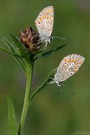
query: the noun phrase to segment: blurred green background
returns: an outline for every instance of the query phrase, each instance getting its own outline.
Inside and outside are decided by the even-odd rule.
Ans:
[[[27,117],[26,122],[24,133],[27,135],[65,135],[78,134],[86,134],[86,133],[90,134],[90,0],[48,0],[14,0],[16,1],[10,0],[0,0],[0,34],[1,34],[10,40],[9,31],[17,36],[19,35],[20,30],[25,30],[25,28],[31,26],[36,29],[34,22],[39,12],[46,6],[53,5],[55,9],[55,19],[54,26],[53,35],[64,35],[62,36],[70,39],[70,40],[67,46],[62,49],[54,55],[44,59],[40,59],[35,63],[34,70],[32,89],[33,90],[42,83],[47,76],[50,71],[57,66],[58,66],[63,57],[69,54],[75,53],[80,54],[86,58],[85,62],[77,74],[72,77],[65,82],[66,87],[64,86],[59,87],[55,84],[49,85],[40,93],[35,97],[33,101]],[[23,103],[24,92],[25,88],[25,77],[23,73],[22,69],[13,58],[12,55],[5,53],[0,51],[0,135],[8,135],[7,114],[8,110],[7,108],[7,104],[6,91],[9,91],[11,93],[15,107],[17,119],[18,123],[19,121]],[[51,48],[60,45],[63,41],[56,38],[49,47]],[[4,45],[0,39],[0,46],[4,46]],[[74,90],[74,95],[71,94]],[[59,96],[58,94],[59,91]]]

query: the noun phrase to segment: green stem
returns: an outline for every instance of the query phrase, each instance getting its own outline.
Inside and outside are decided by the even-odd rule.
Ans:
[[[29,102],[29,106],[31,102],[35,95],[41,91],[51,80],[53,83],[52,79],[55,73],[56,69],[55,67],[55,69],[51,71],[49,75],[47,77],[45,81],[33,92],[31,96]]]
[[[21,135],[25,122],[25,121],[29,107],[29,103],[30,93],[31,84],[32,78],[33,64],[31,62],[30,64],[30,60],[27,65],[26,74],[27,79],[26,77],[27,81],[26,79],[26,89],[25,94],[23,107],[21,117],[19,128],[18,133],[18,135]]]

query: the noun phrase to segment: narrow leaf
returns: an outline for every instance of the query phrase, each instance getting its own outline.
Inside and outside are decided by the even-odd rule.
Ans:
[[[30,97],[29,101],[29,105],[30,104],[32,100],[40,91],[44,89],[44,87],[48,85],[49,83],[49,82],[53,81],[53,77],[55,73],[57,68],[54,68],[49,74],[43,83],[34,91]]]
[[[53,50],[50,50],[44,53],[42,53],[41,57],[47,57],[53,53]]]
[[[25,72],[26,66],[25,60],[21,57],[21,55],[20,50],[17,48],[19,47],[17,47],[18,46],[20,46],[21,45],[22,46],[21,44],[20,41],[18,41],[18,39],[17,39],[12,35],[15,40],[16,41],[17,41],[17,46],[14,44],[15,43],[12,43],[6,39],[6,38],[1,35],[0,34],[0,38],[4,41],[4,43],[10,47],[11,49],[11,51],[10,51],[7,49],[0,47],[0,50],[4,51],[10,54],[12,54],[16,61],[21,65]],[[18,45],[18,43],[20,44],[20,45],[19,45]]]
[[[66,43],[64,44],[59,46],[52,51],[55,52],[61,49],[68,44]]]
[[[20,58],[16,56],[14,56],[15,60],[19,63],[25,72],[26,74],[26,60]]]
[[[13,53],[14,52],[15,52],[13,47],[11,43],[12,42],[9,42],[6,38],[1,35],[0,34],[0,38],[9,46]]]
[[[36,59],[44,57],[42,58],[44,58],[48,57],[57,51],[61,49],[68,44],[66,43],[64,44],[59,46],[51,50],[44,52],[39,56],[36,56],[35,59],[36,61]]]
[[[0,50],[6,52],[10,54],[14,54],[9,50],[5,48],[1,47],[0,47]]]
[[[16,56],[21,57],[20,54],[19,50],[18,49],[13,43],[9,41],[4,37],[1,35],[0,34],[0,38],[2,39],[2,42],[3,40],[5,44],[9,46],[12,51],[12,54]],[[1,47],[1,49],[2,49],[2,48]],[[4,50],[4,49],[3,48],[3,50]]]
[[[15,44],[18,49],[19,53],[20,53],[21,57],[28,58],[29,58],[30,54],[29,56],[29,53],[25,47],[20,41],[17,37],[10,33],[11,37]]]
[[[17,131],[17,127],[16,120],[15,111],[12,99],[10,95],[7,96],[8,106],[8,123],[10,135],[16,135]]]

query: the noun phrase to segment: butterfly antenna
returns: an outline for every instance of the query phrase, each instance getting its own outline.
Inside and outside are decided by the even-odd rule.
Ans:
[[[57,38],[65,41],[66,40],[70,40],[70,38],[66,38],[59,36],[52,36],[52,39]]]
[[[67,40],[63,37],[57,36],[52,36],[52,39],[57,38],[63,40]]]
[[[63,82],[62,85],[68,88],[71,88],[69,86],[64,84]],[[76,95],[75,94],[73,89],[72,95]]]

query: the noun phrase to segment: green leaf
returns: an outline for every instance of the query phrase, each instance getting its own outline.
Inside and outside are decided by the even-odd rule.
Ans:
[[[17,49],[18,47],[18,51],[21,57],[28,59],[29,59],[30,55],[26,48],[20,41],[17,37],[10,33],[12,39],[16,47]]]
[[[61,49],[68,44],[66,43],[64,44],[59,46],[52,51],[55,52]]]
[[[43,83],[34,91],[30,97],[29,101],[29,105],[30,104],[32,100],[40,91],[44,89],[45,85],[46,86],[51,82],[53,82],[53,77],[57,69],[58,68],[54,68],[49,74]]]
[[[4,37],[1,35],[0,36],[0,37],[5,44],[9,46],[12,52],[10,52],[14,55],[18,55],[16,56],[20,57],[20,54],[17,48],[13,43],[9,41]],[[1,47],[1,49],[2,49],[2,48]],[[4,48],[3,49],[4,51]]]
[[[5,48],[1,47],[0,47],[0,50],[6,52],[10,54],[14,54],[9,50]]]
[[[58,51],[63,48],[63,47],[67,45],[67,43],[64,44],[59,46],[53,49],[48,51],[42,52],[40,56],[36,56],[35,59],[35,60],[39,58],[43,58],[41,57],[45,58],[48,57],[53,54],[57,51]]]
[[[21,57],[19,52],[17,48],[13,43],[9,41],[4,37],[1,35],[0,36],[0,37],[4,43],[10,47],[11,51],[10,53],[10,51],[5,49],[1,47],[0,49],[7,52],[19,57]]]
[[[8,45],[12,51],[12,52],[16,52],[15,51],[12,44],[11,45],[11,41],[10,43],[6,38],[1,35],[0,34],[0,38],[4,41],[4,44],[5,42],[7,46]]]
[[[44,53],[42,53],[41,57],[46,57],[50,56],[53,52],[53,50],[50,50]]]
[[[21,57],[22,54],[21,54],[21,52],[20,52],[22,49],[20,50],[20,47],[23,48],[23,46],[20,42],[16,37],[12,35],[13,39],[15,41],[15,43],[13,43],[9,41],[6,38],[1,35],[0,35],[0,37],[4,41],[4,43],[6,43],[6,45],[8,45],[11,48],[11,51],[8,50],[4,48],[0,47],[0,50],[5,51],[5,52],[8,52],[8,53],[13,54],[14,57],[16,61],[17,61],[22,67],[24,69],[24,71],[26,70],[26,62],[27,60],[25,61],[25,59]],[[26,50],[23,50],[23,52]],[[15,43],[17,43],[15,44]],[[19,49],[18,49],[19,48]],[[26,49],[26,48],[25,48]]]
[[[17,57],[19,56],[14,56],[15,60],[19,63],[25,72],[26,74],[26,69],[27,63],[25,58],[25,60],[21,58]]]
[[[16,120],[15,111],[12,99],[10,95],[7,95],[8,107],[8,123],[10,135],[16,135],[17,133],[17,127]]]

